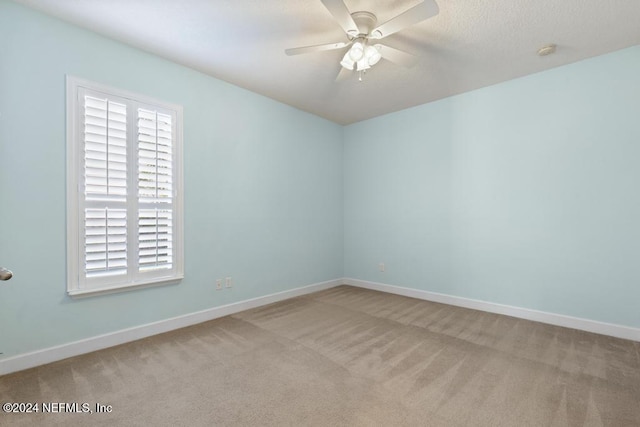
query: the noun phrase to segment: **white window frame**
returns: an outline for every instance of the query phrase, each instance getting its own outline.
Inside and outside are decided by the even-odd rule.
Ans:
[[[72,296],[86,296],[117,292],[151,286],[179,283],[184,277],[183,182],[183,111],[182,106],[161,101],[142,95],[111,87],[68,75],[66,81],[67,95],[67,293]],[[127,210],[127,274],[108,277],[86,279],[84,272],[84,210],[87,204],[84,194],[84,136],[83,109],[84,103],[81,97],[84,93],[99,94],[113,100],[126,102],[129,117],[140,107],[171,115],[174,125],[172,149],[173,170],[172,221],[173,255],[171,269],[160,269],[150,272],[140,272],[138,268],[138,245],[131,244],[137,239],[138,209],[144,209],[143,203],[138,204],[138,157],[137,128],[134,120],[127,124],[127,183],[128,191],[125,205]]]

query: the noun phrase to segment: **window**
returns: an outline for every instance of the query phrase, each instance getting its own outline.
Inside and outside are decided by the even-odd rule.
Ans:
[[[182,182],[182,107],[155,100],[68,76],[67,81],[67,185],[68,269],[67,290],[70,295],[95,294],[157,284],[177,283],[183,277]]]

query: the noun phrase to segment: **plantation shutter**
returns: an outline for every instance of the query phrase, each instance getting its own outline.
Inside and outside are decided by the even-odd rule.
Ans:
[[[67,291],[71,296],[113,292],[127,288],[176,283],[184,277],[182,208],[182,106],[67,76]]]
[[[85,200],[84,213],[84,273],[87,278],[127,274],[127,211],[126,207],[127,187],[127,105],[109,99],[84,94],[83,136],[84,148],[84,196]]]
[[[138,108],[138,244],[138,267],[140,272],[162,269],[171,269],[173,265],[173,205],[174,201],[173,188],[173,119],[171,115],[144,108]]]

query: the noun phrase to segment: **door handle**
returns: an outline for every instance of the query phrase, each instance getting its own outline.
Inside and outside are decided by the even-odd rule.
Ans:
[[[5,281],[11,279],[13,275],[11,271],[5,268],[1,267],[0,268],[0,280]]]

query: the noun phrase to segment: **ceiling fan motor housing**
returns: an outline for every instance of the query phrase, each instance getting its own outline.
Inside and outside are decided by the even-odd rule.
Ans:
[[[356,24],[361,34],[350,34],[348,35],[354,38],[359,37],[370,35],[370,32],[376,27],[377,21],[377,17],[372,13],[364,11],[359,11],[351,14],[353,20]]]

